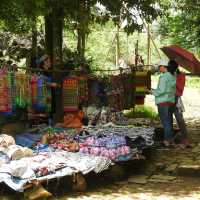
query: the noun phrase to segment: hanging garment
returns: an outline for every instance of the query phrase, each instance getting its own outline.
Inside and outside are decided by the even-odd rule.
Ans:
[[[30,76],[27,74],[20,73],[16,73],[15,76],[15,84],[14,82],[15,88],[15,103],[16,107],[23,108],[24,108],[29,105],[30,105],[31,101],[31,91],[30,80]]]
[[[123,108],[124,100],[123,102],[124,97],[124,93],[122,81],[120,76],[111,76],[110,79],[110,89],[108,93],[107,91],[109,106],[113,109],[119,111],[123,110]]]
[[[135,91],[135,97],[136,95],[135,103],[138,105],[142,105],[144,104],[145,94],[146,96],[146,91],[151,88],[151,77],[149,72],[147,71],[136,71],[135,76],[135,81],[134,85]]]
[[[129,73],[127,74],[122,74],[121,76],[124,92],[124,109],[128,109],[133,108],[135,103],[134,92],[133,88],[134,86],[134,75],[133,73]]]
[[[11,80],[9,75],[10,75],[6,69],[1,69],[0,72],[0,95],[1,93],[0,98],[0,112],[7,114],[11,114],[12,110],[12,102],[10,92],[11,87],[11,83],[10,79]]]
[[[32,105],[36,105],[37,101],[37,85],[38,77],[36,74],[32,76],[31,81],[31,91]]]
[[[78,106],[79,102],[78,97],[78,81],[77,77],[71,77],[69,78],[65,78],[63,82],[62,89],[63,87],[63,102],[64,110],[65,112],[76,111],[78,110]]]
[[[86,77],[82,76],[78,78],[78,90],[79,102],[81,103],[87,100],[88,100],[88,88],[87,81]]]
[[[52,82],[51,81],[51,78],[44,75],[38,75],[40,76],[34,75],[31,80],[31,84],[32,98],[32,106],[35,111],[42,112],[50,112],[51,110],[51,89],[52,88],[48,87],[48,83]]]

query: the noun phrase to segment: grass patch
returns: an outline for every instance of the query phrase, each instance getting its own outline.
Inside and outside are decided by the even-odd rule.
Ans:
[[[200,77],[188,77],[187,75],[186,80],[186,87],[191,88],[200,88]]]
[[[158,118],[158,114],[153,110],[153,108],[146,106],[136,106],[136,107],[130,110],[124,111],[124,115],[129,118],[145,118],[156,119]]]

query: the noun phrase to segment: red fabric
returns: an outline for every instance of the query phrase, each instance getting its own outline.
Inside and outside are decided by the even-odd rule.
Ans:
[[[181,95],[182,97],[184,89],[185,83],[185,75],[183,73],[179,73],[178,75],[177,73],[176,80],[176,96],[180,97]]]
[[[174,60],[180,65],[187,70],[193,73],[200,73],[200,62],[194,55],[194,54],[183,48],[177,45],[172,45],[168,46],[165,46],[160,49],[166,54],[169,59]]]
[[[157,105],[166,106],[175,105],[175,103],[169,102],[162,102],[164,103],[160,103]]]

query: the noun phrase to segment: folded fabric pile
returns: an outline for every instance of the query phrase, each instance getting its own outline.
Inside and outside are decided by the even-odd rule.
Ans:
[[[126,141],[124,137],[123,136],[113,135],[111,136],[110,134],[109,136],[105,135],[100,135],[102,136],[93,136],[86,138],[86,140],[78,145],[80,145],[80,152],[83,153],[90,154],[98,156],[103,156],[108,158],[114,161],[118,160],[120,156],[126,156],[130,155],[131,152],[129,147],[126,145]]]
[[[61,149],[69,152],[75,152],[79,151],[79,144],[75,141],[62,133],[60,134],[56,134],[52,136],[49,140],[49,146],[57,149]]]
[[[154,135],[154,128],[135,127],[119,126],[102,126],[100,127],[89,127],[85,129],[91,135],[96,135],[94,136],[102,135],[111,136],[112,138],[112,135],[116,135],[125,137],[126,141],[126,144],[131,145],[131,148],[131,149],[136,148],[141,150],[145,148],[151,147],[154,143],[153,137]]]
[[[41,134],[34,134],[28,133],[24,133],[22,134],[16,135],[15,140],[17,145],[23,146],[24,147],[33,148],[41,139]]]
[[[39,153],[30,157],[21,158],[20,160],[14,160],[4,164],[0,166],[0,178],[2,173],[6,173],[14,177],[22,179],[33,179],[56,173],[59,170],[65,169],[68,175],[72,174],[79,171],[85,174],[93,170],[97,173],[101,172],[103,170],[107,169],[111,164],[111,160],[100,156],[84,155],[79,153],[72,153],[60,150],[55,152],[51,152]]]
[[[23,147],[16,145],[10,145],[9,147],[4,149],[5,150],[1,150],[9,157],[10,160],[18,160],[24,157],[29,157],[33,155],[33,151],[31,149],[24,147]]]
[[[5,134],[1,134],[0,137],[0,166],[7,163],[11,160],[18,160],[22,158],[31,156],[33,155],[33,151],[31,149],[24,147],[19,146],[15,144],[15,141],[13,137]]]

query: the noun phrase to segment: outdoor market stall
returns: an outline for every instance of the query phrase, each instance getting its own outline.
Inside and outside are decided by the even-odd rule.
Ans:
[[[98,174],[119,162],[123,162],[138,159],[144,149],[149,148],[153,145],[153,140],[154,128],[133,128],[127,126],[128,124],[121,111],[127,109],[134,107],[136,100],[135,90],[141,99],[145,97],[145,91],[149,86],[149,74],[145,72],[138,73],[143,79],[147,79],[145,85],[141,85],[141,78],[136,78],[136,73],[129,69],[116,75],[109,76],[105,80],[96,76],[84,75],[74,75],[68,76],[63,79],[62,88],[63,105],[64,115],[63,122],[56,124],[56,127],[50,126],[53,124],[38,124],[32,129],[28,129],[12,137],[4,134],[0,134],[0,182],[3,182],[11,188],[17,191],[23,191],[26,185],[35,181],[43,181],[66,176],[70,176],[78,173],[87,174],[93,171]],[[44,75],[33,73],[28,73],[18,72],[2,68],[0,71],[0,93],[3,94],[0,98],[0,114],[7,116],[11,116],[20,108],[30,110],[34,110],[38,117],[48,117],[51,110],[51,91],[48,86],[49,79]]]

